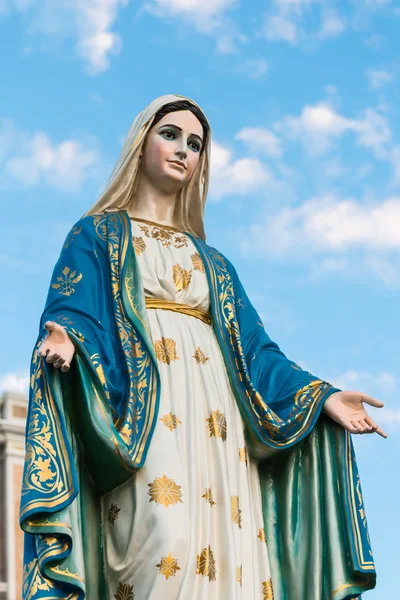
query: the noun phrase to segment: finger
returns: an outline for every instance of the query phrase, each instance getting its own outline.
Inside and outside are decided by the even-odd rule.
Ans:
[[[361,428],[358,423],[357,421],[350,421],[350,425],[352,429],[351,433],[353,433],[357,434],[361,433]]]
[[[385,431],[383,431],[379,426],[377,430],[376,429],[376,433],[377,433],[383,437],[383,438],[387,438],[388,437]]]
[[[39,356],[45,356],[47,352],[49,349],[49,345],[46,341],[42,343],[38,350]]]
[[[364,420],[372,427],[373,432],[377,431],[378,427],[378,426],[374,420],[368,415],[367,415]]]
[[[383,408],[384,404],[383,402],[365,394],[361,394],[361,401],[366,403],[372,406],[381,408],[382,406]]]
[[[64,361],[65,360],[61,358],[57,360],[53,363],[53,365],[56,369],[57,368],[61,367],[63,365]]]
[[[65,362],[63,366],[62,365],[61,370],[62,372],[66,372],[70,369],[70,365],[69,364]]]
[[[363,433],[373,433],[372,428],[366,421],[365,419],[360,419],[359,422],[360,424],[363,428]]]
[[[46,321],[44,325],[45,329],[50,332],[55,328],[55,323],[52,321]]]
[[[60,356],[59,354],[51,353],[46,356],[46,362],[49,363],[53,363],[60,358]]]

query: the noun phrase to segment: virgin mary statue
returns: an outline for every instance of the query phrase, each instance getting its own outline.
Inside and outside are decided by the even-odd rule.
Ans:
[[[363,402],[381,407],[382,403],[359,392],[343,392],[299,367],[270,339],[230,260],[206,242],[203,219],[209,181],[211,128],[198,103],[181,95],[165,95],[154,100],[135,118],[105,192],[69,231],[55,266],[31,362],[30,395],[20,519],[25,534],[23,600],[55,599],[84,600],[342,600],[357,597],[375,585],[375,571],[351,433],[375,432],[387,437],[363,409]]]

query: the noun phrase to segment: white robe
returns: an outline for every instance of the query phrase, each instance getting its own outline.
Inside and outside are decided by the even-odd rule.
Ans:
[[[247,456],[242,420],[232,392],[222,355],[212,326],[197,317],[169,310],[148,308],[150,327],[161,377],[161,391],[159,415],[145,464],[134,477],[102,498],[104,553],[108,600],[271,600],[273,595],[263,521],[257,463]],[[133,242],[146,295],[188,305],[209,312],[210,296],[204,266],[190,238],[176,229],[141,219],[132,219]]]

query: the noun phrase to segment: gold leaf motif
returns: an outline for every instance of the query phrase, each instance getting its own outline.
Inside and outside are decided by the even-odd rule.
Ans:
[[[178,502],[182,502],[181,495],[182,497],[181,486],[176,484],[172,479],[169,479],[165,474],[160,478],[156,478],[153,483],[148,484],[149,488],[150,502],[154,501],[158,504],[162,504],[166,507],[177,504]]]
[[[242,526],[242,521],[241,512],[242,512],[239,508],[239,497],[237,496],[231,496],[231,502],[232,518],[233,522],[239,526],[240,529]]]
[[[236,573],[236,579],[238,583],[242,586],[242,565],[238,567],[237,566]]]
[[[162,336],[161,340],[155,341],[154,346],[156,354],[157,359],[164,363],[170,365],[172,361],[179,359],[176,352],[176,342],[171,338],[165,338]]]
[[[74,226],[72,230],[70,232],[67,237],[64,245],[64,249],[67,249],[69,246],[74,240],[75,238],[73,237],[77,235],[82,231],[82,227],[80,226]]]
[[[209,432],[209,436],[212,437],[212,436],[219,437],[225,442],[227,437],[227,429],[226,418],[224,414],[219,411],[219,408],[218,410],[210,412],[210,416],[206,420],[208,424]]]
[[[164,575],[167,581],[169,577],[176,575],[176,571],[181,569],[178,565],[177,559],[173,558],[170,552],[167,557],[162,557],[160,563],[156,565],[159,569],[159,574]]]
[[[197,364],[198,364],[202,363],[204,366],[209,359],[209,357],[206,357],[203,351],[198,347],[195,352],[193,356],[194,359],[195,357]]]
[[[210,582],[216,580],[216,565],[213,553],[209,544],[208,548],[204,548],[198,556],[197,554],[197,567],[196,574],[199,574],[209,578]]]
[[[174,415],[170,412],[159,419],[163,422],[166,427],[170,429],[171,433],[174,429],[176,429],[179,424],[181,424],[181,422],[177,416],[178,415]]]
[[[212,506],[216,504],[216,503],[213,499],[211,488],[206,488],[205,493],[201,496]]]
[[[56,537],[52,536],[47,536],[42,538],[44,543],[48,546],[51,547],[58,542],[58,539]]]
[[[263,590],[262,589],[263,599],[261,600],[274,600],[274,597],[271,578],[270,578],[266,581],[262,582]]]
[[[140,224],[139,226],[146,236],[155,239],[160,242],[164,247],[168,247],[172,244],[175,248],[188,247],[188,241],[187,236],[175,231],[155,225],[145,224],[144,225]]]
[[[244,446],[243,448],[239,448],[239,457],[240,461],[246,463],[247,465],[247,450]]]
[[[183,269],[179,264],[173,265],[173,278],[175,286],[178,291],[186,290],[190,284],[192,273],[192,271]]]
[[[116,593],[113,597],[117,600],[134,600],[133,585],[132,586],[127,583],[125,584],[119,582],[118,588]]]
[[[35,467],[37,467],[36,473],[39,478],[40,482],[45,482],[55,477],[55,473],[50,469],[50,458],[43,460],[40,456],[34,463]]]
[[[191,254],[191,258],[194,269],[200,271],[201,273],[205,273],[205,266],[201,258],[200,254],[196,252],[196,253]]]
[[[142,237],[140,237],[132,236],[132,242],[134,250],[137,256],[139,256],[143,253],[146,248],[146,245]]]
[[[260,528],[258,532],[258,539],[262,542],[266,542],[266,535],[265,530],[264,528]]]
[[[71,327],[71,332],[75,334],[75,335],[81,343],[85,342],[85,339],[82,333],[78,331]]]
[[[120,510],[121,510],[118,506],[117,504],[111,503],[111,505],[108,512],[108,522],[110,522],[113,526],[115,521],[118,518]]]
[[[68,296],[75,292],[75,284],[79,282],[83,277],[81,273],[76,276],[76,270],[70,272],[70,269],[67,265],[62,271],[63,276],[59,276],[55,279],[60,283],[52,284],[51,287],[59,290],[59,294],[63,295]]]

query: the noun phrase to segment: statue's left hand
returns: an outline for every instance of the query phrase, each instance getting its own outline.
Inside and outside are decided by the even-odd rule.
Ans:
[[[328,397],[323,406],[323,411],[330,417],[351,433],[355,434],[362,433],[377,433],[387,439],[387,434],[382,430],[368,414],[364,408],[363,402],[375,407],[380,408],[384,406],[383,402],[360,392],[352,391],[340,391],[332,394]]]

